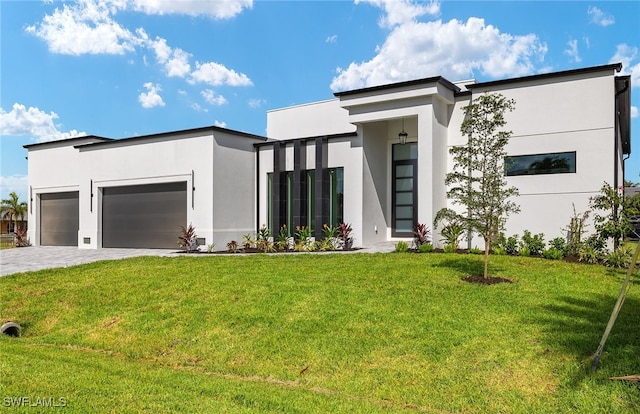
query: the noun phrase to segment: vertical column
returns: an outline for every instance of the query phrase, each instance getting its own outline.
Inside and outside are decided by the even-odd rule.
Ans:
[[[281,200],[282,180],[286,186],[286,180],[282,179],[282,172],[284,168],[285,157],[284,152],[284,145],[280,142],[274,142],[273,147],[273,166],[272,189],[272,204],[271,209],[272,213],[273,227],[272,231],[276,232],[283,223],[283,219],[287,219],[281,216]]]
[[[315,211],[314,224],[314,236],[318,239],[322,239],[322,228],[323,224],[328,223],[329,217],[329,181],[328,160],[328,141],[327,137],[317,137],[315,141],[315,177],[314,200]]]
[[[299,139],[294,141],[294,160],[293,183],[293,226],[307,226],[306,201],[306,179],[304,169],[305,149],[302,140]]]

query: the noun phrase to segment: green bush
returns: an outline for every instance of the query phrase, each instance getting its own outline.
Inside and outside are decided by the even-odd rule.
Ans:
[[[602,255],[601,251],[599,250],[593,245],[589,243],[585,243],[580,246],[578,253],[578,260],[584,263],[595,264],[599,263],[600,259]]]
[[[530,255],[539,256],[541,255],[545,248],[544,235],[545,234],[541,233],[536,235],[532,235],[530,231],[525,230],[521,240],[522,247],[528,248]]]
[[[503,246],[499,245],[492,249],[493,254],[498,255],[506,255],[506,250]]]
[[[543,250],[542,256],[547,259],[554,260],[560,260],[565,257],[564,256],[564,251],[560,250],[555,247],[550,247],[550,248],[544,251]]]
[[[403,241],[398,241],[395,247],[395,252],[400,253],[404,253],[408,252],[409,246],[407,242]]]
[[[419,245],[418,251],[421,253],[429,253],[433,252],[434,248],[434,246],[430,243],[424,243]]]
[[[565,238],[561,237],[556,237],[549,242],[549,249],[553,248],[554,249],[559,251],[562,252],[563,256],[566,256],[568,252],[568,246],[566,241]]]
[[[520,248],[518,251],[518,255],[521,256],[526,257],[531,256],[531,251],[529,247],[525,245],[521,247]]]
[[[505,243],[503,247],[508,255],[518,255],[519,251],[519,245],[518,236],[514,235],[507,238]]]
[[[624,245],[619,247],[615,250],[611,252],[604,254],[603,263],[606,266],[616,268],[627,268],[631,265],[632,254],[631,250],[627,248]]]
[[[456,251],[454,247],[448,244],[443,247],[443,251],[446,253],[454,253]]]
[[[475,254],[479,255],[484,254],[484,252],[483,250],[478,248],[479,247],[474,247],[468,250],[469,255],[470,254]]]

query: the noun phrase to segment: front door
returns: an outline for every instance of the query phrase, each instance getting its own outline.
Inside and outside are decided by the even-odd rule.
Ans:
[[[413,233],[413,228],[417,220],[417,143],[409,143],[405,144],[395,144],[392,149],[393,153],[392,170],[392,236],[397,237],[411,237]]]

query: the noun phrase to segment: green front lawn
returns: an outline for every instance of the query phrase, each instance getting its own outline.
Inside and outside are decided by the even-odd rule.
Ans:
[[[332,254],[328,255],[223,256],[127,259],[17,275],[0,278],[0,320],[16,320],[25,328],[21,338],[0,337],[0,391],[3,407],[63,403],[65,412],[383,412],[408,411],[489,413],[632,412],[640,408],[639,386],[612,380],[608,377],[640,373],[640,287],[633,285],[606,346],[600,369],[592,375],[590,356],[595,352],[620,288],[624,273],[603,267],[500,255],[491,258],[492,275],[514,279],[514,283],[485,286],[462,283],[461,276],[482,271],[482,256],[445,254]]]

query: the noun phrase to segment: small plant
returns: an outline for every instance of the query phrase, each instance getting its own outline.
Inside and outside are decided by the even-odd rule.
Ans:
[[[349,223],[340,223],[338,227],[338,231],[342,246],[343,250],[348,250],[352,248],[353,242],[353,238],[351,235],[352,229]]]
[[[460,222],[456,221],[451,221],[442,228],[441,233],[442,238],[441,240],[444,244],[445,247],[450,247],[452,251],[456,251],[459,247],[459,243],[461,238],[464,233],[464,227]]]
[[[320,250],[334,250],[337,248],[337,244],[338,228],[335,226],[331,226],[324,224],[322,229],[324,237],[320,246]]]
[[[494,247],[492,251],[494,255],[507,255],[506,250],[502,245],[498,245]]]
[[[533,236],[529,230],[525,230],[521,241],[522,247],[525,247],[529,249],[529,254],[535,256],[540,256],[545,249],[544,234],[541,233]]]
[[[582,237],[586,232],[585,223],[589,215],[589,211],[582,213],[577,213],[574,204],[573,206],[573,216],[571,217],[569,225],[565,229],[567,232],[567,242],[566,255],[569,256],[579,257],[579,252],[582,245]]]
[[[562,253],[563,256],[566,256],[568,247],[565,239],[561,237],[556,237],[549,242],[549,249],[554,249]]]
[[[312,251],[315,249],[315,245],[311,235],[312,235],[311,231],[308,227],[304,226],[296,226],[296,230],[295,235],[296,242],[294,248],[297,251]]]
[[[409,248],[409,246],[407,242],[403,241],[398,241],[396,244],[395,248],[395,252],[400,253],[404,253],[408,252]]]
[[[560,260],[564,257],[564,253],[562,250],[558,249],[555,247],[551,247],[543,251],[542,255],[545,259],[554,260]]]
[[[180,226],[181,231],[178,240],[178,244],[180,248],[188,252],[197,251],[199,248],[196,241],[197,237],[194,227],[190,223],[189,226],[185,228],[184,226]]]
[[[453,253],[457,250],[453,248],[454,247],[450,245],[445,245],[443,248],[444,253]]]
[[[531,256],[531,251],[529,247],[525,245],[521,247],[520,248],[518,251],[518,255],[523,257],[527,257]]]
[[[632,258],[632,251],[624,245],[618,246],[618,248],[611,252],[607,252],[603,258],[603,264],[606,266],[616,268],[627,268],[630,266]]]
[[[600,261],[602,254],[600,250],[595,247],[594,243],[583,243],[579,248],[577,257],[580,262],[591,264],[596,264]]]
[[[276,252],[276,247],[274,243],[272,241],[268,240],[261,240],[257,242],[257,247],[261,252],[266,253],[271,253]]]
[[[253,248],[256,244],[256,241],[251,234],[247,234],[243,235],[243,248],[246,250]]]
[[[239,246],[237,242],[238,241],[233,240],[227,243],[227,250],[232,253],[237,253],[239,250]]]
[[[215,243],[211,243],[206,246],[206,249],[207,253],[211,253],[213,252],[215,247]]]
[[[26,247],[30,246],[30,243],[27,237],[27,231],[20,226],[18,226],[15,231],[14,234],[14,243],[15,247]]]
[[[421,244],[418,249],[419,252],[422,253],[430,253],[434,251],[434,247],[432,243],[427,242],[422,244]]]
[[[264,241],[268,241],[270,239],[271,235],[271,231],[263,224],[258,231],[256,235],[256,242]]]
[[[472,247],[474,248],[469,249],[468,253],[471,254],[475,254],[480,255],[484,253],[485,252],[481,249],[477,247]],[[495,250],[494,248],[494,252],[495,254]]]
[[[275,245],[276,249],[282,251],[289,250],[291,246],[290,241],[290,236],[286,224],[283,224],[280,229],[277,237],[276,238]]]
[[[422,223],[417,223],[413,229],[413,234],[414,238],[413,241],[415,248],[419,249],[422,244],[430,242],[430,231],[427,225]]]

